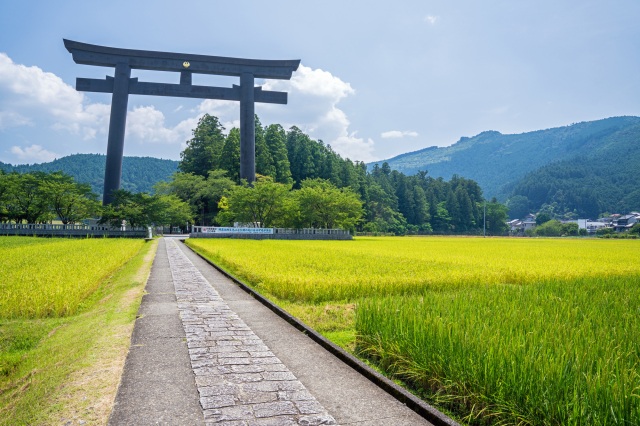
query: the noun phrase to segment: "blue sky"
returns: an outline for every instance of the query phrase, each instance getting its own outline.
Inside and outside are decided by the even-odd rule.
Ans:
[[[105,153],[111,95],[75,92],[75,77],[103,78],[114,73],[112,69],[77,65],[63,46],[62,38],[107,46],[262,59],[301,59],[301,66],[291,81],[259,81],[266,88],[289,91],[289,105],[255,105],[263,124],[296,125],[350,159],[365,161],[379,160],[430,146],[446,146],[486,130],[517,133],[620,115],[640,115],[640,3],[636,0],[488,1],[319,1],[124,1],[94,2],[70,0],[63,2],[42,1],[0,2],[0,161],[14,164],[40,162],[75,153]],[[199,117],[205,113],[217,115],[228,129],[238,124],[239,104],[221,101],[130,96],[125,154],[177,159]],[[179,82],[176,74],[133,71],[141,81]],[[194,78],[194,83],[229,87],[239,82],[229,77]]]

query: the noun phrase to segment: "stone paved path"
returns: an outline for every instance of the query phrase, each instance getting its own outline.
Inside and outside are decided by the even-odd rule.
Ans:
[[[139,311],[116,400],[108,422],[110,426],[133,425],[181,425],[274,426],[332,424],[366,426],[429,426],[428,422],[275,314],[174,238],[164,238],[160,241]]]
[[[178,246],[176,240],[167,240],[166,248],[176,293],[178,307],[185,332],[192,366],[206,423],[231,426],[276,425],[336,425],[335,421],[302,384],[238,316],[232,311]]]

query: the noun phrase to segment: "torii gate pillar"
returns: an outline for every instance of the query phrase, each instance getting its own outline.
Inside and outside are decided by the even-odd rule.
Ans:
[[[240,77],[240,89],[241,93],[240,98],[240,178],[245,179],[250,183],[255,181],[255,119],[254,86],[254,76],[249,73],[243,73]]]
[[[107,151],[103,200],[104,206],[113,202],[113,192],[120,187],[128,98],[129,94],[229,100],[240,101],[240,130],[241,136],[240,177],[250,182],[255,181],[255,102],[287,104],[287,92],[263,91],[261,87],[254,87],[255,78],[278,79],[290,79],[293,73],[299,66],[300,60],[258,60],[151,51],[114,48],[64,40],[65,47],[73,56],[73,60],[79,64],[115,67],[114,77],[107,76],[106,80],[76,78],[76,90],[84,91],[112,93],[112,100]],[[136,78],[131,78],[131,69],[137,69],[180,72],[180,84],[172,84],[141,82]],[[240,85],[229,88],[192,85],[192,73],[234,76],[240,77]]]
[[[118,63],[115,68],[114,77],[114,84],[111,107],[108,137],[104,184],[103,197],[103,205],[110,204],[113,200],[112,192],[120,188],[122,172],[122,160],[123,156],[128,102],[129,86],[129,81],[131,73],[131,69],[127,63]]]

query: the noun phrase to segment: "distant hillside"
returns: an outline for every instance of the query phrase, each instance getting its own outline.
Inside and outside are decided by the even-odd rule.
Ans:
[[[414,174],[421,170],[427,170],[431,176],[448,179],[455,174],[477,181],[483,189],[485,196],[506,200],[518,183],[525,175],[551,163],[575,160],[580,157],[603,155],[614,152],[630,138],[635,140],[634,149],[640,149],[640,133],[638,129],[640,117],[616,117],[596,121],[579,123],[568,126],[519,134],[505,135],[495,131],[487,131],[470,138],[464,137],[451,146],[442,148],[432,147],[394,157],[376,163],[381,164],[385,161],[393,168],[407,174]]]
[[[640,123],[622,129],[600,139],[598,144],[585,150],[573,158],[552,163],[527,174],[514,187],[509,196],[514,216],[525,210],[534,211],[546,204],[548,210],[557,215],[573,214],[582,218],[596,218],[601,213],[606,212],[627,213],[631,211],[640,211],[640,187],[637,176],[640,169]]]
[[[48,163],[14,166],[0,162],[0,168],[8,172],[15,171],[22,173],[34,171],[42,171],[46,172],[61,171],[74,177],[78,182],[90,184],[94,192],[101,195],[103,190],[106,155],[97,154],[76,154],[57,159]],[[167,180],[177,169],[178,161],[167,160],[148,157],[124,157],[121,188],[134,192],[151,192],[154,184],[163,180]]]

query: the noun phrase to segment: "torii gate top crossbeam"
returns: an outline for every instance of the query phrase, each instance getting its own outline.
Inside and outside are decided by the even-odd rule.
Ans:
[[[293,73],[298,67],[301,60],[262,60],[224,57],[166,52],[138,50],[117,48],[95,45],[63,39],[66,48],[72,55],[74,62],[79,64],[110,67],[114,67],[119,63],[127,63],[131,69],[137,69],[180,72],[185,70],[185,63],[189,63],[187,70],[193,73],[235,76],[240,76],[244,73],[252,73],[255,78],[276,79],[290,79]]]
[[[114,67],[114,76],[103,79],[76,78],[76,89],[80,91],[112,93],[112,99],[107,151],[103,204],[110,204],[113,200],[113,193],[120,188],[128,98],[129,94],[229,100],[240,102],[240,177],[250,182],[255,181],[255,102],[287,104],[287,92],[268,91],[254,85],[255,78],[288,80],[299,66],[300,60],[260,60],[116,48],[94,45],[63,39],[65,47],[72,55],[74,61],[79,64],[109,67]],[[131,76],[131,69],[166,71],[180,73],[180,84],[141,82]],[[233,76],[240,77],[240,84],[229,88],[192,85],[193,73]]]

